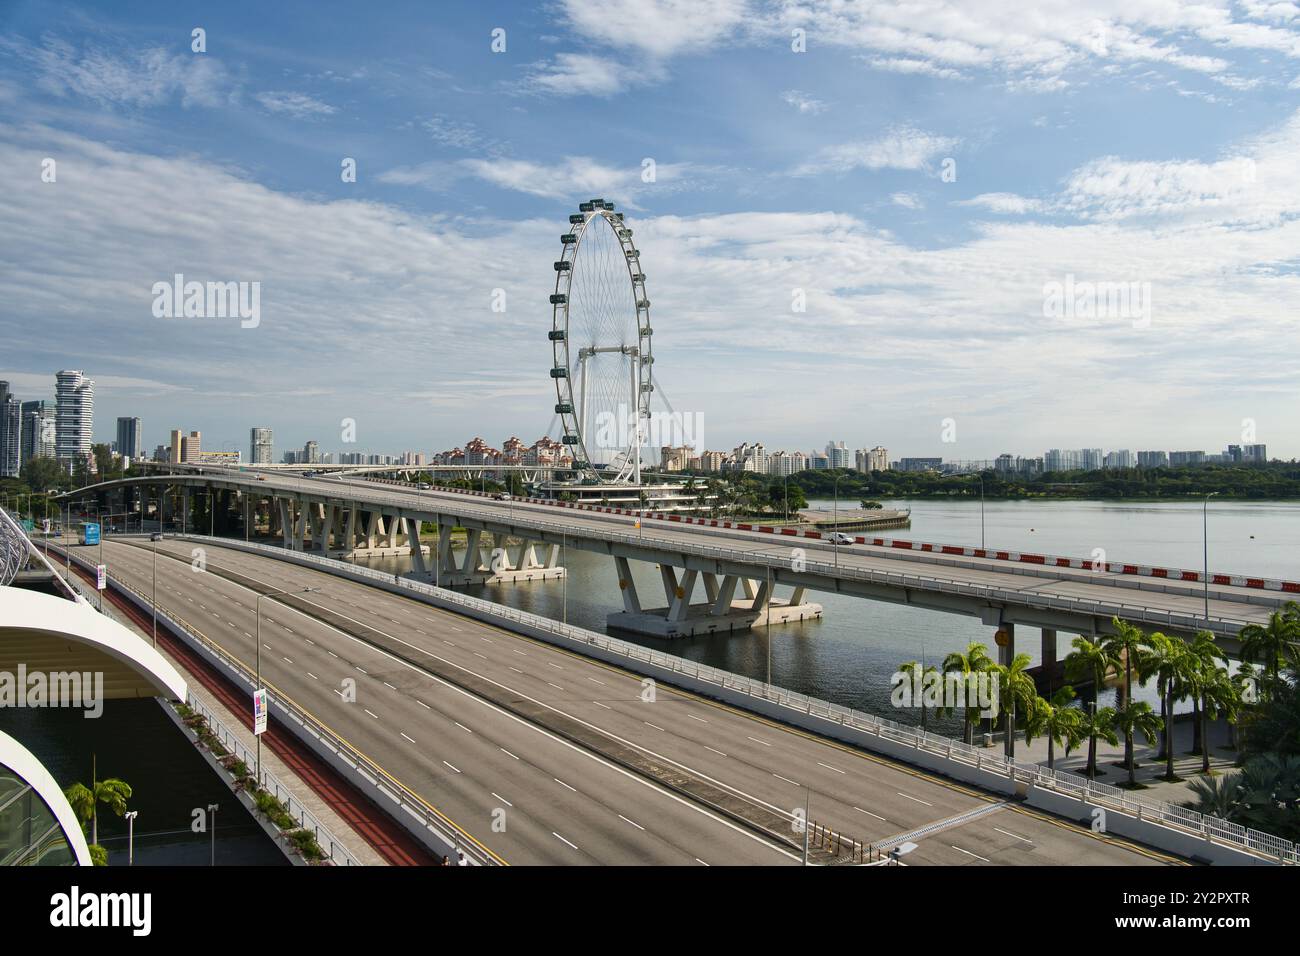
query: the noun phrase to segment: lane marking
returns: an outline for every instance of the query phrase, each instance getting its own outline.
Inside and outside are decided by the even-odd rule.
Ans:
[[[795,781],[774,772],[773,771],[772,775],[782,780],[795,786],[802,786]]]
[[[883,822],[889,822],[886,818],[877,814],[854,805],[853,809],[875,818]]]
[[[1023,837],[1005,830],[998,827],[993,827],[994,830],[1008,836],[1026,843],[1033,845],[1035,841]]]
[[[984,857],[978,855],[955,845],[950,845],[953,849],[986,863],[991,863],[991,861]]]
[[[747,736],[747,739],[765,746],[771,747],[771,743],[751,736]]]
[[[441,761],[448,767],[458,774],[462,772],[456,767],[445,760]]]
[[[408,740],[410,742],[414,744],[416,741],[412,738],[407,735],[403,732],[401,732],[401,736]]]
[[[552,830],[553,837],[554,836],[561,841],[576,851],[578,847],[570,841],[565,838]]]
[[[509,801],[495,792],[491,792],[491,795],[509,807],[513,807],[513,804]]]
[[[644,724],[653,728],[661,731],[666,732],[665,729],[647,721],[643,721]]]
[[[818,765],[823,767],[834,771],[841,774],[846,774],[847,771],[818,761]]]
[[[901,796],[914,801],[930,807],[934,806],[933,804],[914,796],[904,793],[900,791],[896,791],[897,795]]]
[[[642,831],[645,831],[646,828],[624,816],[621,814],[619,814],[620,819],[621,819],[637,828]]]
[[[568,784],[558,778],[553,778],[556,782],[576,793],[577,789]]]
[[[592,701],[592,703],[598,706],[608,710],[614,709],[605,704],[599,701]]]
[[[373,718],[378,720],[379,719],[378,715],[367,709],[363,708],[364,712],[371,716]]]
[[[706,745],[705,749],[710,751],[723,757],[725,757],[728,755],[720,751]]]
[[[498,748],[508,756],[514,759],[519,760],[520,758],[514,754],[504,748]]]
[[[697,716],[688,714],[687,716],[700,722],[708,723],[710,722],[706,720]]]
[[[472,734],[473,732],[471,729],[462,724],[458,722],[454,721],[455,725],[459,727],[467,732]]]

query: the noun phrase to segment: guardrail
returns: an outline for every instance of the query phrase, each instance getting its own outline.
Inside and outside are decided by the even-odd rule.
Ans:
[[[288,813],[297,819],[301,827],[312,831],[319,846],[328,851],[328,859],[336,865],[350,866],[361,865],[327,827],[281,783],[271,771],[262,769],[259,775],[261,779],[260,786],[283,804]],[[187,704],[191,710],[203,717],[218,740],[237,759],[249,766],[257,767],[256,755],[245,746],[240,738],[228,729],[210,709],[191,691],[188,696]]]
[[[1072,774],[1009,758],[1005,755],[797,692],[592,631],[396,575],[301,552],[293,552],[271,546],[189,534],[186,538],[317,567],[335,575],[370,580],[428,597],[445,606],[459,607],[507,624],[515,623],[541,635],[550,634],[618,656],[632,663],[643,663],[864,732],[882,739],[1001,776],[1129,814],[1139,820],[1157,824],[1287,864],[1300,863],[1296,843],[1168,803],[1143,801],[1125,790]]]
[[[263,684],[270,689],[270,707],[282,711],[289,729],[295,723],[337,756],[381,796],[386,797],[453,848],[462,851],[470,862],[476,865],[495,865],[498,861],[480,848],[477,842],[367,756],[355,748],[281,690],[264,679]],[[157,614],[159,622],[186,636],[188,640],[198,645],[251,691],[257,687],[255,672],[181,617],[158,607]],[[143,609],[153,609],[149,597],[110,574],[110,581]],[[72,560],[84,567],[95,567],[79,555],[71,554]],[[256,757],[246,762],[257,767]],[[385,801],[376,799],[382,807]]]

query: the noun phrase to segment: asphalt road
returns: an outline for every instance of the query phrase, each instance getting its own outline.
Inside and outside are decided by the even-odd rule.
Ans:
[[[159,601],[252,665],[254,592],[220,576],[223,571],[246,576],[260,589],[322,589],[302,597],[304,614],[269,598],[262,601],[262,665],[265,681],[299,702],[495,853],[512,863],[769,864],[795,862],[794,855],[715,812],[596,755],[605,744],[632,751],[654,767],[710,783],[736,800],[791,825],[807,799],[810,818],[862,842],[874,842],[981,809],[979,817],[923,838],[907,862],[953,865],[1026,864],[1155,864],[1171,858],[838,744],[660,684],[652,702],[642,699],[642,677],[406,598],[275,559],[209,546],[206,574],[191,569],[192,543],[168,540],[158,545]],[[152,546],[109,541],[104,550],[110,573],[148,595],[151,586]],[[599,746],[577,745],[462,688],[484,681],[495,692],[588,734]],[[378,650],[356,635],[383,636],[418,667]],[[356,703],[346,703],[340,695],[344,678],[356,680]],[[505,815],[505,832],[493,831],[494,810]]]

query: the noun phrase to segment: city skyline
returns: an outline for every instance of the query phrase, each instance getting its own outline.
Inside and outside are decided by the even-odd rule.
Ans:
[[[192,15],[157,3],[105,15],[87,6],[51,27],[38,4],[17,4],[0,34],[0,162],[33,182],[0,205],[4,255],[21,277],[4,307],[10,333],[1,375],[21,395],[48,399],[47,369],[93,368],[103,430],[119,415],[164,425],[141,402],[153,401],[237,449],[271,402],[285,438],[326,441],[346,417],[369,448],[448,444],[470,415],[482,433],[543,432],[552,419],[546,298],[567,215],[594,195],[616,202],[637,234],[655,310],[657,386],[674,408],[703,416],[711,445],[729,446],[760,433],[775,446],[870,425],[873,441],[922,453],[991,459],[1013,434],[1023,447],[1086,446],[1124,421],[1128,447],[1197,447],[1204,432],[1234,436],[1248,418],[1282,458],[1300,454],[1290,423],[1297,359],[1276,344],[1293,334],[1295,214],[1300,208],[1300,71],[1295,62],[1295,31],[1252,9],[1161,15],[1079,3],[1049,26],[1024,23],[990,4],[937,4],[928,28],[962,47],[930,42],[890,10],[732,3],[696,7],[619,1],[524,9],[508,3],[435,12],[399,3],[412,28],[400,38],[367,23],[342,38],[301,39],[293,11],[205,10],[206,51],[191,51]],[[178,278],[258,287],[257,319],[168,317],[153,290]],[[620,132],[600,140],[576,135],[595,124]],[[956,448],[940,440],[947,419],[956,421]],[[491,31],[500,27],[509,41],[494,54]],[[556,156],[555,139],[581,144]]]

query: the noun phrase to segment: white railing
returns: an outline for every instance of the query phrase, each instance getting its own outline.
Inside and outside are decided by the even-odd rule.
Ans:
[[[1039,765],[1010,760],[1001,753],[799,693],[749,677],[648,648],[610,636],[389,573],[302,552],[294,552],[272,546],[190,534],[187,538],[321,568],[328,573],[372,581],[404,590],[505,623],[526,626],[532,633],[549,634],[637,662],[641,662],[871,734],[877,737],[1002,776],[1026,780],[1037,786],[1125,812],[1142,820],[1190,832],[1241,850],[1292,864],[1299,862],[1296,844],[1270,834],[1243,828],[1177,805],[1143,801],[1128,791],[1063,771],[1053,771]]]

